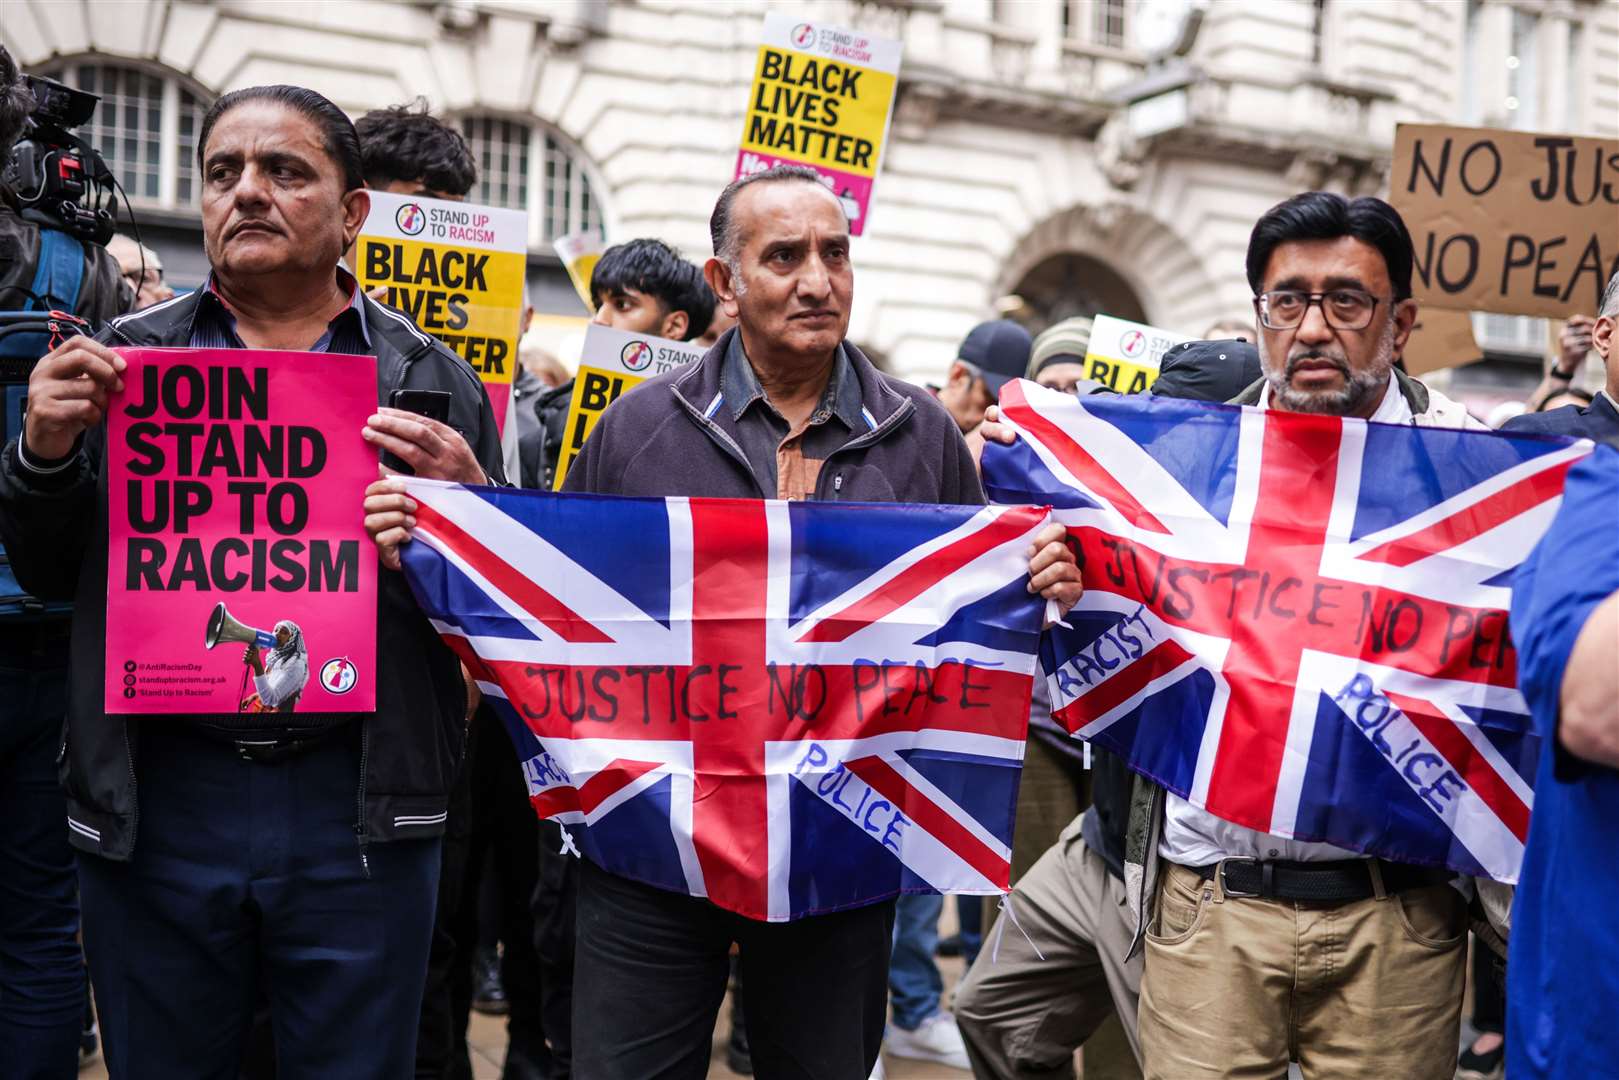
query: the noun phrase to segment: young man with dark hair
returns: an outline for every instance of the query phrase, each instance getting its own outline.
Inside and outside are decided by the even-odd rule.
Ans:
[[[430,113],[426,100],[418,97],[414,102],[370,111],[354,123],[360,141],[365,185],[373,190],[459,201],[465,199],[476,181],[477,167],[462,134]]]
[[[685,341],[698,339],[714,320],[716,301],[700,270],[662,240],[641,238],[607,248],[593,270],[590,295],[595,306],[594,323],[626,331]],[[551,489],[575,381],[571,379],[536,397],[534,407],[541,429],[525,436],[520,447],[523,486]]]

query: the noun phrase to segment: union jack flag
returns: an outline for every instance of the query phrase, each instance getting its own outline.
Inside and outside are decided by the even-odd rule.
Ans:
[[[1507,625],[1511,576],[1548,526],[1559,504],[1565,475],[1591,444],[1155,399],[1072,397],[1020,382],[1002,390],[1002,410],[1021,440],[986,452],[983,473],[994,501],[1050,503],[1080,556],[1086,593],[1067,621],[1047,635],[1042,655],[1056,715],[1073,733],[1123,754],[1133,768],[1222,819],[1284,837],[1323,842],[1399,860],[1515,882],[1527,834],[1537,745],[1516,681],[1515,655]]]
[[[1042,607],[1027,590],[1027,546],[1048,517],[1045,508],[875,505],[564,495],[469,487],[412,479],[407,488],[421,509],[403,564],[418,601],[501,714],[518,750],[536,812],[564,823],[583,855],[610,871],[771,922],[866,904],[906,891],[997,892],[1007,889],[1012,822]]]

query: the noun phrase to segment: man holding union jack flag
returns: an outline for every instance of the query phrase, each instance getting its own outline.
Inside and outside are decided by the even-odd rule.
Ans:
[[[1306,1077],[1447,1078],[1455,1072],[1470,890],[1515,879],[1527,826],[1533,742],[1524,732],[1502,602],[1511,570],[1543,527],[1568,469],[1587,447],[1395,429],[1476,427],[1462,408],[1395,369],[1414,322],[1412,241],[1400,216],[1383,201],[1313,191],[1273,207],[1254,227],[1247,256],[1264,378],[1236,400],[1249,410],[1126,401],[1096,404],[1010,387],[985,436],[1014,446],[985,453],[985,481],[996,501],[1053,503],[1080,552],[1087,594],[1045,659],[1056,714],[1076,733],[1124,752],[1139,774],[1128,827],[1126,887],[1146,953],[1138,1022],[1145,1073],[1152,1078],[1277,1077],[1296,1059]]]
[[[643,383],[608,408],[567,476],[566,491],[661,499],[567,501],[556,514],[594,507],[600,533],[635,533],[653,570],[614,564],[611,587],[635,594],[638,577],[662,583],[657,603],[585,605],[609,583],[582,571],[548,580],[565,555],[513,571],[546,535],[542,526],[499,552],[500,522],[459,543],[501,498],[393,484],[367,498],[367,525],[394,568],[413,527],[423,533],[405,557],[421,602],[435,603],[448,570],[423,561],[423,547],[450,552],[582,656],[597,655],[589,693],[579,664],[517,703],[558,754],[538,753],[526,763],[534,803],[565,802],[561,817],[581,827],[574,996],[574,1075],[584,1078],[704,1077],[733,941],[739,945],[752,1064],[758,1077],[858,1080],[869,1075],[882,1048],[895,891],[963,884],[982,892],[1006,885],[1008,847],[962,809],[977,793],[964,784],[945,796],[927,775],[932,761],[960,770],[1022,752],[1029,669],[1033,648],[985,639],[985,619],[969,608],[1012,592],[1037,625],[1031,593],[1065,612],[1080,596],[1075,558],[1041,508],[926,509],[960,518],[956,528],[922,544],[897,544],[867,508],[845,507],[837,519],[798,513],[797,502],[983,504],[972,455],[948,413],[923,390],[881,374],[845,340],[853,282],[843,205],[804,166],[779,166],[732,183],[715,206],[707,278],[725,311],[739,320],[699,362]],[[767,698],[754,674],[787,655],[831,656],[801,696],[827,698],[829,682],[880,679],[886,731],[824,715],[796,745],[766,734],[766,716],[741,714]],[[942,597],[991,552],[1008,555],[1012,572],[986,597],[961,598],[928,637],[992,660],[988,666],[939,660],[933,643],[896,639],[883,620],[923,593]],[[993,733],[963,723],[918,757],[853,748],[883,739],[916,748],[910,701],[969,704],[1001,719]],[[822,831],[858,826],[865,847],[822,842],[820,863],[799,865],[795,836],[770,803],[775,783],[811,802]],[[843,581],[846,571],[813,553],[858,528],[867,547],[893,550],[884,573]],[[758,629],[788,591],[829,613],[790,645]],[[659,803],[657,823],[632,835],[616,828],[674,770],[684,793]],[[498,638],[504,612],[489,607],[476,636],[513,656],[537,657],[537,645]],[[612,685],[649,719],[624,723],[597,685]],[[649,642],[632,667],[611,667],[620,638]],[[863,888],[861,858],[881,853],[888,883]],[[606,734],[584,739],[562,730],[568,710]],[[644,731],[655,723],[690,732],[653,746]],[[808,796],[786,786],[807,769],[824,773]],[[596,766],[587,756],[608,743],[633,747]],[[679,549],[689,570],[676,591],[668,566]],[[575,539],[567,555],[586,567],[601,561]],[[588,616],[611,607],[614,638]],[[768,755],[792,751],[786,773]],[[799,690],[770,682],[783,699]]]

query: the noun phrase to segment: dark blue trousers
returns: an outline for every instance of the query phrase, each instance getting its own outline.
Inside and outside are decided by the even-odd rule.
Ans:
[[[67,841],[65,802],[56,777],[56,758],[66,704],[66,637],[36,627],[16,634],[0,628],[0,1074],[13,1080],[59,1080],[76,1076],[78,1043],[84,1008],[83,962],[77,941],[78,911],[72,854]]]
[[[230,744],[188,732],[177,719],[140,724],[137,777],[140,811],[135,857],[126,864],[82,854],[79,861],[86,941],[109,1071],[114,1080],[236,1077],[261,980],[269,995],[278,1080],[328,1078],[395,1080],[411,1076],[437,889],[441,845],[437,839],[370,844],[368,877],[357,844],[358,731],[346,733],[294,758],[274,763],[244,762]]]

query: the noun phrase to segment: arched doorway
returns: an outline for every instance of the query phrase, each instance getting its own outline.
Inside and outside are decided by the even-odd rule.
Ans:
[[[1147,322],[1144,308],[1134,289],[1123,277],[1104,263],[1087,255],[1065,252],[1049,256],[1026,272],[1002,305],[1008,314],[1022,322],[1034,333],[1068,318],[1105,314],[1140,322]]]

